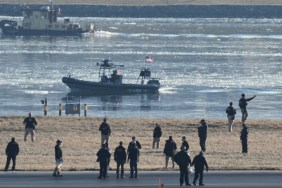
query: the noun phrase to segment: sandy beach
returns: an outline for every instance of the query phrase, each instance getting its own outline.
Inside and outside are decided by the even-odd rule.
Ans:
[[[15,137],[20,147],[20,153],[17,159],[17,170],[52,170],[54,167],[54,147],[57,139],[64,141],[62,146],[64,158],[63,170],[97,170],[96,154],[99,148],[100,142],[100,133],[98,129],[102,119],[93,117],[37,117],[38,125],[36,131],[36,141],[32,143],[29,135],[27,143],[23,141],[24,129],[22,122],[25,117],[0,117],[0,128],[2,133],[0,145],[1,151],[0,159],[4,167],[5,159],[5,148],[11,137]],[[240,137],[241,125],[237,117],[233,132],[228,132],[228,130],[225,119],[219,119],[207,120],[209,128],[206,157],[209,163],[211,170],[236,170],[240,169],[273,170],[282,170],[282,139],[281,135],[282,131],[282,126],[279,120],[248,120],[247,124],[249,128],[249,154],[245,156],[241,154],[241,144],[239,138]],[[181,143],[181,137],[185,135],[188,139],[190,147],[190,154],[193,158],[200,150],[197,133],[197,129],[200,119],[113,119],[109,118],[108,121],[112,129],[112,133],[109,143],[112,152],[117,145],[119,141],[123,141],[126,148],[133,134],[142,145],[139,168],[143,170],[164,170],[164,160],[163,149],[165,141],[171,134],[179,148]],[[163,131],[163,135],[161,138],[160,149],[152,149],[152,133],[155,123],[159,123]],[[110,169],[115,169],[115,163],[112,158],[110,165]],[[167,170],[175,170],[179,168],[170,168]],[[126,164],[126,170],[130,166]]]
[[[67,0],[69,1],[63,0],[54,0],[52,1],[56,4],[77,4],[98,5],[104,5],[125,6],[146,6],[167,5],[282,5],[282,1],[280,0],[267,0],[269,1],[261,0],[144,0],[140,1],[134,0],[133,1],[127,0],[106,0],[108,1],[100,0]],[[48,0],[0,0],[0,3],[19,4],[44,4],[48,3]]]

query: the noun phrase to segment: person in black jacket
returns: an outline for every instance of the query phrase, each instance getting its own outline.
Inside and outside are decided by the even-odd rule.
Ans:
[[[244,92],[241,96],[240,100],[239,101],[239,106],[241,110],[242,116],[242,123],[243,123],[247,120],[248,114],[247,109],[247,105],[248,105],[247,101],[250,101],[256,97],[256,95],[255,95],[252,97],[247,99],[246,100],[245,95]]]
[[[108,163],[110,159],[111,155],[108,149],[107,148],[106,144],[103,144],[101,148],[97,153],[98,154],[96,154],[98,158],[97,157],[97,162],[101,163],[100,164],[100,173],[98,179],[106,179],[107,177]]]
[[[130,178],[137,178],[138,171],[138,167],[137,164],[139,160],[139,156],[140,154],[139,150],[141,147],[140,143],[139,142],[135,140],[135,136],[133,141],[132,139],[132,141],[129,144],[127,152],[128,152],[128,162],[130,162]]]
[[[189,146],[189,145],[188,141],[187,141],[185,136],[182,136],[182,143],[181,147],[183,147],[184,145],[186,152],[188,152]]]
[[[117,165],[116,173],[116,177],[119,178],[119,174],[120,174],[120,178],[124,179],[124,165],[126,161],[126,150],[123,146],[123,144],[124,143],[120,142],[118,148],[117,146],[114,152],[114,160],[116,161]],[[122,173],[119,173],[119,171],[120,167],[121,168],[120,172]]]
[[[182,186],[184,182],[184,178],[186,186],[190,186],[192,184],[189,184],[188,172],[188,168],[189,164],[191,167],[191,161],[190,157],[186,151],[186,150],[185,146],[181,146],[181,151],[178,152],[174,157],[174,161],[179,165],[180,173],[180,186]]]
[[[194,176],[193,185],[196,185],[196,183],[200,175],[199,184],[201,186],[205,185],[203,183],[203,175],[204,167],[206,167],[206,171],[208,172],[209,168],[206,160],[203,154],[203,151],[199,151],[201,152],[196,156],[194,158],[192,162],[192,166],[194,166],[195,172]]]
[[[14,137],[12,137],[10,142],[8,144],[5,151],[7,158],[5,169],[6,173],[7,172],[10,164],[11,159],[13,163],[12,167],[12,171],[14,171],[16,166],[16,158],[19,152],[19,146],[16,142]]]
[[[25,126],[25,130],[24,141],[26,141],[27,135],[30,134],[31,134],[31,139],[33,143],[35,139],[35,127],[37,124],[37,122],[35,118],[33,117],[32,116],[30,112],[29,115],[29,116],[24,119],[23,123]]]
[[[237,110],[233,107],[233,103],[231,102],[230,101],[228,108],[227,106],[226,111],[227,115],[228,123],[229,132],[232,132],[232,127],[234,122],[236,111]]]
[[[198,134],[200,141],[200,146],[202,151],[205,152],[206,150],[206,146],[207,130],[207,124],[203,118],[200,122],[200,126],[198,128]]]
[[[248,139],[248,128],[245,124],[244,122],[242,125],[243,127],[241,133],[240,138],[242,145],[242,153],[244,154],[248,153],[248,141],[247,143]]]
[[[169,157],[170,159],[171,157],[172,163],[172,168],[174,168],[174,161],[173,157],[175,154],[177,147],[176,143],[173,141],[172,136],[169,136],[169,139],[167,140],[166,141],[163,153],[165,154],[165,168],[169,167],[168,166]]]
[[[153,143],[152,147],[154,150],[156,144],[156,148],[159,149],[159,147],[160,137],[162,136],[162,132],[161,128],[157,122],[153,132]]]
[[[63,176],[61,174],[61,167],[63,163],[63,155],[62,151],[61,146],[62,141],[61,140],[57,140],[56,142],[55,151],[55,160],[56,166],[54,170],[53,175],[55,177],[59,177]]]
[[[109,136],[111,135],[111,131],[110,126],[107,122],[107,120],[108,119],[104,118],[102,123],[101,124],[99,128],[99,130],[101,133],[101,145],[103,145],[105,143],[109,143]]]

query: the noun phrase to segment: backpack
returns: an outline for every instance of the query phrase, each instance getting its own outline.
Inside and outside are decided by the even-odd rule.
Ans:
[[[228,107],[226,110],[226,113],[229,115],[235,115],[236,113],[236,109],[232,107]]]

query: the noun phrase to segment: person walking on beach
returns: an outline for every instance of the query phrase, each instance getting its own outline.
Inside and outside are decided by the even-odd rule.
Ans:
[[[240,100],[239,101],[239,106],[241,110],[242,116],[242,123],[243,123],[247,120],[248,114],[247,109],[247,105],[248,105],[247,101],[250,101],[256,97],[256,95],[255,95],[252,97],[247,99],[246,100],[245,95],[244,92],[241,96]]]
[[[174,157],[174,161],[179,165],[180,173],[180,186],[182,186],[184,182],[184,178],[185,180],[185,185],[187,186],[191,186],[191,184],[189,182],[188,172],[188,168],[189,164],[191,167],[191,161],[190,157],[187,152],[187,148],[186,150],[185,146],[181,146],[181,151],[178,152]]]
[[[57,140],[56,142],[55,149],[55,162],[56,166],[54,170],[53,175],[55,177],[62,177],[61,171],[61,167],[63,163],[63,153],[61,147],[62,140],[61,142],[61,140]]]
[[[174,168],[174,161],[173,157],[175,154],[177,147],[177,145],[176,144],[172,138],[172,136],[169,136],[169,139],[167,140],[166,141],[163,153],[165,154],[165,166],[166,170],[168,167],[168,163],[170,157],[172,161],[172,168]]]
[[[228,123],[229,132],[232,132],[232,127],[234,122],[236,111],[237,110],[233,107],[233,103],[231,102],[230,101],[228,108],[227,106],[226,111],[227,115]]]
[[[7,172],[10,164],[11,159],[13,163],[12,167],[12,171],[14,171],[16,166],[16,158],[19,152],[19,146],[16,142],[14,137],[12,137],[10,142],[8,144],[5,151],[7,158],[5,169],[5,172]]]
[[[108,165],[111,155],[109,151],[106,147],[107,147],[106,144],[102,144],[102,145],[101,149],[96,153],[98,154],[96,154],[98,158],[97,157],[97,162],[101,163],[100,164],[100,172],[98,178],[99,179],[103,179],[101,178],[105,179],[109,176],[107,176]]]
[[[23,122],[23,123],[25,126],[25,131],[24,140],[26,143],[26,139],[29,133],[30,135],[31,133],[31,139],[33,143],[35,139],[35,127],[37,124],[37,122],[35,118],[33,117],[32,116],[30,112],[28,116],[28,117],[25,118]]]
[[[187,141],[185,136],[182,136],[182,143],[181,147],[183,147],[184,145],[186,152],[188,152],[189,146],[189,145],[188,141]]]
[[[105,143],[109,143],[109,137],[111,134],[111,130],[106,118],[104,118],[102,123],[101,124],[99,128],[99,130],[101,133],[101,145],[103,145]]]
[[[248,128],[244,122],[242,125],[242,128],[243,126],[241,133],[240,138],[242,145],[242,152],[243,154],[247,154],[248,152],[248,141],[247,143],[248,139]]]
[[[114,160],[116,161],[117,165],[116,174],[116,178],[120,178],[119,177],[123,179],[124,177],[124,165],[126,162],[126,150],[123,146],[123,144],[120,140],[119,145],[119,146],[115,148],[114,155]]]
[[[128,161],[130,165],[130,178],[137,178],[138,172],[138,165],[137,165],[139,161],[139,157],[140,153],[139,150],[141,147],[140,143],[135,141],[134,142],[135,138],[134,140],[130,142],[128,148],[127,153],[128,151],[128,158],[127,162]],[[140,144],[137,144],[138,143]]]
[[[159,149],[159,147],[160,137],[162,136],[162,132],[161,128],[157,122],[153,132],[153,143],[152,148],[155,149],[155,144],[156,146],[156,148]]]
[[[206,169],[207,173],[209,169],[206,159],[205,159],[203,151],[199,151],[201,152],[196,156],[194,158],[192,162],[192,166],[194,166],[195,172],[194,176],[193,185],[195,185],[195,187],[198,179],[199,177],[199,184],[200,186],[204,186],[203,181],[203,175],[204,167],[206,167]]]
[[[199,137],[201,150],[204,152],[206,151],[206,145],[207,131],[208,127],[206,122],[203,118],[200,122],[200,126],[198,128],[198,135]]]

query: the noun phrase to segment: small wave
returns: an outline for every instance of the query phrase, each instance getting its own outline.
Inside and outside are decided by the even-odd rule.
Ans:
[[[160,88],[159,91],[160,93],[165,94],[173,94],[177,93],[176,88],[170,87],[163,87],[165,88]]]
[[[24,93],[29,94],[44,94],[45,95],[49,93],[48,91],[36,90],[24,90]]]
[[[100,37],[108,37],[120,35],[122,34],[120,33],[107,31],[99,30],[97,31],[95,31],[95,36]]]

